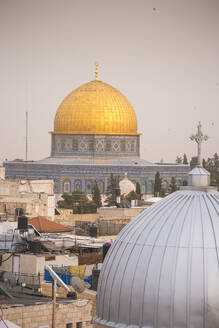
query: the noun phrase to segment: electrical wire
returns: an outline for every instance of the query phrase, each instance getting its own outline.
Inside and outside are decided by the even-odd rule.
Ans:
[[[3,310],[0,304],[1,316],[0,314],[0,319],[4,324],[6,328],[9,328],[5,321],[4,322],[3,315]]]
[[[2,263],[10,259],[14,254],[15,253],[11,253],[8,258],[5,259],[0,261]]]

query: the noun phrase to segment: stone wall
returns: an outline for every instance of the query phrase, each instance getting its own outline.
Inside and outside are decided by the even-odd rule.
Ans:
[[[13,194],[10,196],[0,196],[0,214],[2,217],[6,216],[9,218],[15,218],[15,212],[16,208],[22,208],[25,215],[32,216],[32,217],[37,216],[47,216],[54,220],[55,203],[55,199],[54,195],[48,195],[44,193],[28,193],[15,196]]]
[[[54,192],[54,181],[52,180],[44,180],[46,179],[38,180],[17,179],[6,179],[4,180],[0,180],[0,195],[7,196],[14,195],[18,195],[22,192],[23,193],[40,193],[53,194]]]
[[[5,179],[5,167],[0,166],[0,179]]]
[[[96,311],[96,296],[97,292],[95,291],[86,289],[83,293],[77,293],[77,294],[78,299],[86,299],[91,301],[92,308],[91,313],[92,318],[95,315]],[[50,283],[45,283],[41,285],[42,290],[42,294],[46,296],[52,296],[52,284]],[[64,288],[60,287],[57,286],[56,293],[56,297],[65,298],[67,297],[67,293],[68,293]]]
[[[48,326],[48,328],[52,327],[52,303],[50,302],[45,304],[37,304],[35,305],[3,308],[1,316],[2,316],[4,320],[8,320],[24,328],[38,328],[42,326]],[[92,318],[91,311],[92,307],[91,300],[78,300],[72,301],[68,304],[64,303],[57,303],[56,308],[56,328],[66,328],[67,323],[72,323],[72,328],[77,328],[77,323],[82,321],[82,328],[91,328],[92,326],[91,322]]]
[[[144,209],[143,207],[127,208],[102,207],[98,209],[98,212],[100,216],[101,220],[111,220],[126,219],[133,218],[139,214]]]
[[[4,217],[15,219],[15,208],[22,208],[25,214],[31,216],[48,216],[54,219],[55,203],[55,197],[53,192],[54,184],[54,180],[35,180],[9,179],[1,180],[0,178],[0,215],[3,219]]]
[[[72,210],[59,209],[60,213],[60,215],[56,215],[55,218],[55,222],[63,224],[69,226],[75,226],[76,221],[81,222],[86,222],[84,223],[91,222],[110,221],[110,222],[114,221],[114,223],[119,224],[123,223],[125,224],[127,223],[136,216],[144,209],[143,207],[129,208],[119,208],[107,207],[103,207],[98,209],[98,213],[90,214],[71,214]],[[126,220],[124,222],[120,221],[122,220]]]
[[[60,211],[60,215],[56,215],[54,221],[55,219],[55,222],[68,226],[75,226],[75,222],[78,221],[83,221],[96,222],[96,220],[101,216],[97,213],[89,214],[72,214],[72,210],[63,210],[57,209]]]

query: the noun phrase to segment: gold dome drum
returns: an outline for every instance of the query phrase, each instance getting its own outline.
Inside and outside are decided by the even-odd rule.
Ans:
[[[95,80],[84,84],[73,91],[66,97],[57,110],[54,122],[54,134],[97,134],[120,135],[138,135],[137,130],[137,121],[135,111],[127,99],[116,89],[108,84],[98,80]]]

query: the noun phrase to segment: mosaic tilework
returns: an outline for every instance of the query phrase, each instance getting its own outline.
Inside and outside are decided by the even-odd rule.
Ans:
[[[102,154],[111,155],[121,153],[125,155],[137,155],[138,157],[139,151],[139,141],[138,143],[139,136],[111,136],[105,135],[101,136],[89,135],[53,135],[52,140],[51,152],[52,156],[72,156],[80,154],[97,156]]]
[[[59,194],[64,192],[65,187],[70,192],[77,190],[81,190],[89,194],[91,193],[92,187],[95,180],[96,180],[104,194],[107,190],[111,174],[117,175],[122,179],[126,171],[130,180],[140,183],[141,191],[143,193],[152,194],[154,186],[154,178],[157,171],[159,171],[165,183],[169,184],[171,180],[171,177],[175,177],[178,185],[182,185],[183,180],[187,180],[188,176],[187,174],[190,169],[189,167],[176,165],[168,166],[163,165],[141,166],[136,166],[98,165],[67,165],[55,164],[57,165],[40,164],[37,162],[30,162],[26,164],[21,162],[5,162],[4,164],[6,171],[6,178],[17,178],[48,179],[53,179],[55,183],[55,188],[54,192]]]

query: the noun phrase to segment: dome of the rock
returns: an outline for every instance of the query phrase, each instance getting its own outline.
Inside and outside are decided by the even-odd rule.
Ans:
[[[92,81],[82,85],[73,91],[63,100],[56,113],[54,124],[54,133],[63,134],[87,134],[120,135],[138,135],[137,130],[137,121],[134,109],[126,98],[116,89],[108,84],[98,80]]]
[[[96,323],[111,327],[184,328],[215,328],[219,326],[219,257],[218,253],[219,241],[219,193],[210,187],[192,187],[188,186],[166,197],[141,213],[123,229],[110,249],[104,261],[98,284],[97,311],[94,319]]]

